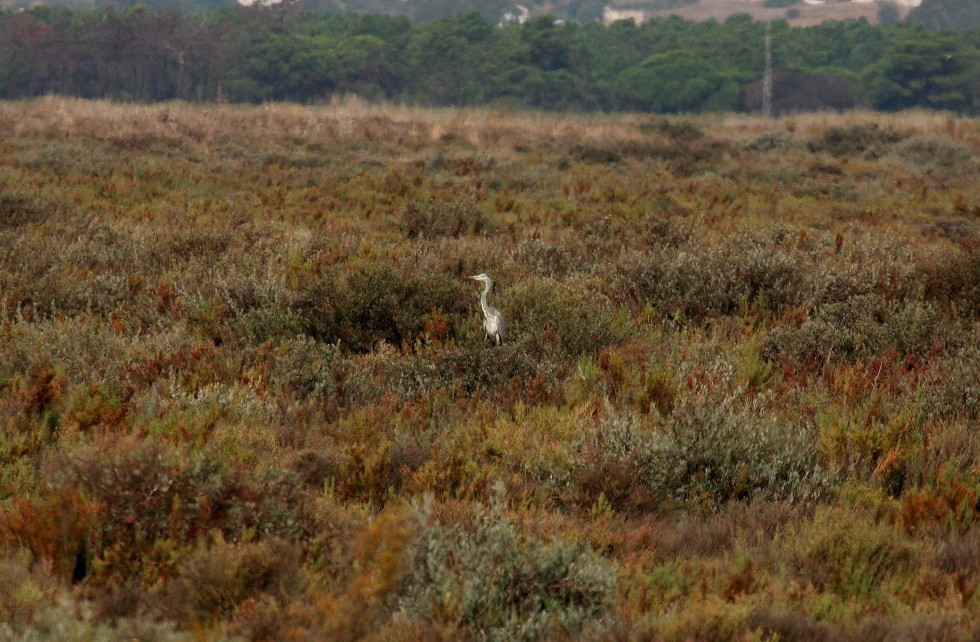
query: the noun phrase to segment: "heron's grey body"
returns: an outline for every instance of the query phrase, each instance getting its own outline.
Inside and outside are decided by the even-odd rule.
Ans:
[[[495,308],[487,303],[487,295],[491,291],[493,283],[491,277],[485,273],[480,274],[468,277],[469,279],[483,282],[485,286],[480,299],[481,306],[484,316],[484,327],[486,339],[491,345],[498,346],[502,345],[506,338],[506,327],[501,313]]]

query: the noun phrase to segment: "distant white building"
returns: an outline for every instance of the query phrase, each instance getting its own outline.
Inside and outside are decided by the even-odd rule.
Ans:
[[[522,24],[526,23],[530,15],[529,11],[525,6],[518,4],[515,5],[516,12],[507,12],[503,14],[499,23],[499,26],[503,26],[509,24]]]
[[[639,25],[644,21],[645,17],[644,12],[639,10],[618,10],[605,6],[603,9],[603,24],[608,26],[614,22],[622,20],[633,20],[635,24]]]

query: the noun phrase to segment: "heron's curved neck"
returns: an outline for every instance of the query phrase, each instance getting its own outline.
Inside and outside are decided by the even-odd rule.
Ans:
[[[487,296],[491,289],[492,283],[488,281],[486,284],[481,296],[481,306],[485,316],[489,316],[488,306],[487,301]]]

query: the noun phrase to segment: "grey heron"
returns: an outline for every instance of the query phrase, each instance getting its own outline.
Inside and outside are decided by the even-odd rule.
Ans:
[[[485,286],[480,299],[481,306],[484,316],[484,327],[486,340],[494,346],[499,346],[504,343],[506,336],[506,330],[503,318],[499,310],[491,306],[487,302],[487,296],[492,288],[493,282],[490,276],[486,273],[482,273],[477,275],[467,277],[468,279],[483,282]]]

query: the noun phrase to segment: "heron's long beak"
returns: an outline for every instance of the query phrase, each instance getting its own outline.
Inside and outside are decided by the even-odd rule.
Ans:
[[[473,276],[468,276],[464,278],[471,280],[475,280],[478,281],[479,279],[475,275]]]

